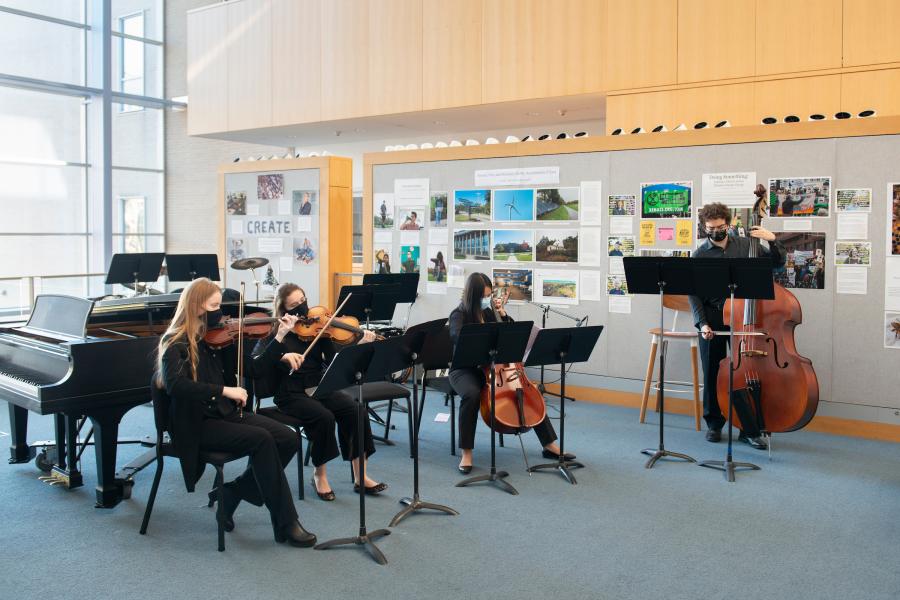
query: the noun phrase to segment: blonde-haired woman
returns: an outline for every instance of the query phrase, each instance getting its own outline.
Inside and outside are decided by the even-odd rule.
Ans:
[[[200,450],[247,454],[250,458],[247,470],[233,481],[223,485],[225,528],[229,531],[234,528],[233,514],[241,500],[266,506],[270,512],[276,542],[305,547],[314,545],[317,537],[303,529],[298,520],[290,489],[283,470],[297,450],[296,437],[290,429],[270,419],[242,410],[247,401],[247,390],[236,386],[235,376],[236,354],[234,347],[218,350],[211,348],[203,340],[208,328],[222,321],[221,292],[208,278],[195,279],[182,293],[173,320],[160,340],[156,384],[166,390],[171,399],[171,418],[170,431],[179,455],[188,490],[192,492],[204,468],[198,457]],[[287,327],[287,319],[279,327]]]
[[[304,360],[302,354],[310,348],[310,343],[280,329],[259,342],[254,352],[254,368],[258,376],[265,379],[279,409],[302,422],[311,446],[310,452],[315,469],[312,483],[319,498],[331,502],[336,498],[327,478],[326,463],[338,456],[351,461],[356,485],[354,490],[359,491],[359,450],[356,438],[358,413],[355,400],[344,395],[336,394],[324,399],[313,398],[306,393],[306,389],[317,386],[336,352],[334,345],[328,338],[320,338]],[[283,321],[292,322],[307,315],[308,309],[306,295],[303,289],[292,283],[284,283],[277,289],[273,316]],[[387,485],[371,479],[366,468],[365,494],[377,494],[387,489]],[[363,446],[366,457],[375,452],[370,425],[366,419]],[[366,332],[360,343],[370,342],[375,339],[374,333]],[[335,425],[337,425],[339,444],[335,442]]]

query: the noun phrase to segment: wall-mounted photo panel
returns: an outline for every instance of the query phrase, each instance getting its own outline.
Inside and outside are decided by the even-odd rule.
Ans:
[[[628,295],[628,290],[625,274],[607,274],[607,294],[611,296],[621,296]]]
[[[775,281],[786,288],[825,289],[825,232],[806,233],[796,232],[780,232],[775,234],[778,240],[784,245],[787,255],[785,265],[774,271]]]
[[[857,189],[836,189],[836,199],[835,204],[836,212],[871,212],[872,188],[859,188]]]
[[[691,254],[690,250],[660,249],[654,248],[642,248],[639,255],[643,257],[675,257],[690,258]]]
[[[309,237],[306,236],[302,237],[297,237],[293,238],[293,250],[294,260],[299,263],[305,265],[313,263],[317,257],[318,251],[314,240]]]
[[[443,246],[428,246],[427,263],[426,262],[427,274],[427,282],[446,283],[448,274],[447,261],[447,248]]]
[[[229,264],[231,263],[248,257],[246,245],[246,240],[242,238],[227,238],[226,248],[228,255]]]
[[[534,220],[534,211],[535,193],[533,189],[504,189],[492,191],[493,221],[498,222],[530,222]]]
[[[889,188],[888,216],[890,223],[890,237],[889,241],[890,247],[890,254],[895,256],[900,255],[900,183],[890,183]]]
[[[247,195],[245,191],[236,192],[228,193],[226,199],[226,212],[230,215],[247,215]]]
[[[607,239],[607,248],[608,256],[612,257],[616,256],[621,257],[635,255],[635,236],[609,236]]]
[[[534,301],[537,302],[553,304],[574,305],[578,304],[579,298],[579,272],[563,270],[539,270],[534,271]]]
[[[492,260],[497,261],[522,262],[530,262],[534,260],[534,230],[502,230],[498,229],[493,231],[493,251]]]
[[[490,260],[491,256],[491,231],[478,229],[459,229],[454,231],[454,260]]]
[[[546,230],[537,230],[535,236],[535,260],[539,262],[572,263],[578,263],[578,229],[548,229]]]
[[[423,217],[421,208],[398,208],[396,221],[401,231],[419,231],[424,228]]]
[[[420,246],[404,245],[400,247],[400,273],[416,273],[420,272]]]
[[[291,214],[299,216],[309,216],[317,213],[317,208],[318,204],[317,197],[317,192],[313,190],[292,190],[292,201]]]
[[[471,224],[486,223],[491,220],[491,190],[483,189],[477,190],[454,190],[454,222],[461,224]]]
[[[536,217],[538,221],[579,221],[579,187],[566,187],[564,188],[556,188],[538,189],[536,193]]]
[[[284,195],[284,174],[263,174],[257,176],[257,197],[261,200],[268,200],[281,199]]]
[[[392,247],[389,243],[382,245],[377,245],[374,249],[374,257],[373,272],[381,274],[389,274],[393,272],[391,263]]]
[[[374,228],[379,229],[393,229],[394,225],[394,215],[395,211],[394,196],[392,193],[377,193],[373,195],[373,212]]]
[[[830,207],[831,177],[815,177],[773,178],[768,180],[769,202],[770,217],[828,217]]]
[[[692,181],[683,181],[679,182],[641,183],[641,219],[691,218],[692,210]]]
[[[853,265],[871,266],[871,250],[872,246],[871,242],[864,242],[855,241],[851,242],[835,242],[834,255],[834,261],[836,266]]]
[[[435,191],[430,193],[429,200],[429,228],[447,228],[447,224],[449,219],[449,204],[448,193],[445,191]]]
[[[894,312],[886,312],[884,320],[884,344],[885,348],[896,349],[900,349],[900,313]]]
[[[635,216],[636,207],[636,199],[634,195],[608,195],[608,214],[612,216]]]
[[[509,294],[509,302],[523,302],[532,300],[532,295],[533,273],[531,269],[516,269],[501,268],[497,269],[493,269],[493,282],[494,290]]]

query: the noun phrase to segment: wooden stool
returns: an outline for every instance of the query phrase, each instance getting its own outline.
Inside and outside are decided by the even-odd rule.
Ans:
[[[657,351],[661,336],[664,341],[688,341],[690,345],[694,403],[695,426],[697,431],[700,431],[701,408],[700,389],[698,370],[698,332],[676,332],[677,320],[679,312],[686,312],[691,315],[691,309],[687,296],[665,295],[663,303],[665,307],[674,311],[674,315],[672,329],[661,331],[659,327],[648,330],[651,336],[650,354],[643,389],[640,411],[639,422],[644,424],[653,374],[655,368]],[[688,386],[691,382],[666,381],[666,393],[685,393],[685,390],[673,389],[668,386]],[[658,401],[655,409],[659,411]]]

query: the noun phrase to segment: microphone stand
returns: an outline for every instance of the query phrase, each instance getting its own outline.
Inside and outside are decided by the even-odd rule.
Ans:
[[[576,327],[580,327],[587,323],[588,316],[581,318],[575,317],[567,313],[554,308],[550,305],[537,303],[527,299],[525,302],[538,308],[542,311],[542,317],[541,328],[546,329],[547,316],[549,312],[568,318],[576,323]],[[552,396],[565,400],[574,401],[574,397],[564,396],[547,390],[544,382],[545,378],[545,367],[541,364],[540,371],[540,380],[537,387],[540,392],[545,396]]]

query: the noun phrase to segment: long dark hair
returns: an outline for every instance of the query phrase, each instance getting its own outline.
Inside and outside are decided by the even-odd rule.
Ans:
[[[481,301],[484,296],[485,287],[492,287],[492,282],[485,274],[478,272],[473,272],[468,277],[462,294],[462,298],[460,306],[466,316],[468,322],[480,323],[484,321],[484,312],[481,306]]]

